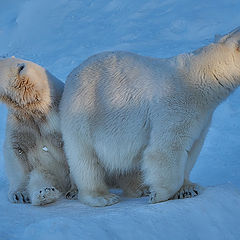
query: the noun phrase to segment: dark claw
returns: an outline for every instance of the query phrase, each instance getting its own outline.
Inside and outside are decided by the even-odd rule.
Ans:
[[[19,199],[16,193],[15,195],[14,195],[16,200],[19,201]]]
[[[20,193],[24,204],[25,203],[26,203],[24,196],[22,193]]]
[[[66,194],[66,198],[69,198],[70,196],[70,192],[69,192]]]
[[[198,195],[198,191],[194,190],[193,190],[196,194],[197,195]]]

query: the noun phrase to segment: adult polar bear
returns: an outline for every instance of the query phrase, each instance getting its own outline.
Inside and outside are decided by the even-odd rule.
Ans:
[[[6,168],[10,186],[8,195],[11,202],[18,203],[26,203],[30,202],[34,205],[43,205],[57,200],[61,194],[67,192],[70,188],[71,183],[69,173],[69,169],[63,149],[63,144],[61,136],[59,115],[58,110],[59,103],[63,92],[64,84],[39,65],[21,59],[13,58],[0,60],[0,100],[7,104],[9,110],[8,115],[4,148],[4,155]]]
[[[111,52],[99,54],[91,57],[74,70],[68,77],[60,105],[61,124],[66,153],[72,174],[79,190],[79,198],[83,203],[93,206],[104,206],[113,204],[119,201],[119,196],[109,193],[105,182],[105,174],[109,172],[124,172],[139,168],[143,171],[144,183],[150,186],[150,202],[155,203],[168,200],[174,196],[182,197],[197,193],[197,185],[189,182],[189,174],[199,154],[209,127],[214,109],[240,84],[240,32],[239,28],[221,38],[217,43],[211,44],[192,53],[165,59],[156,59],[125,52]]]

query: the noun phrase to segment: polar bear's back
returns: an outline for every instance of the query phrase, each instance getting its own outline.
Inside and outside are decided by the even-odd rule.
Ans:
[[[126,118],[131,115],[138,116],[140,121],[141,117],[134,111],[145,111],[155,102],[159,102],[158,99],[174,94],[179,86],[175,79],[170,75],[174,75],[175,68],[168,64],[172,61],[174,66],[174,60],[168,59],[157,59],[146,57],[131,53],[125,52],[107,52],[92,56],[72,71],[69,75],[66,82],[61,104],[62,114],[68,113],[71,115],[80,115],[84,117],[90,116],[87,121],[96,121],[101,118],[101,122],[105,117],[109,118],[114,113],[117,117],[114,119]]]
[[[64,106],[70,103],[74,106],[85,107],[101,102],[101,105],[105,103],[109,105],[121,107],[131,104],[131,102],[138,103],[142,101],[150,101],[156,97],[164,97],[178,87],[178,83],[172,76],[176,75],[175,61],[171,59],[158,59],[141,56],[133,53],[117,51],[119,52],[106,52],[95,55],[89,58],[72,71],[69,75],[66,82],[63,98],[68,97],[63,102]],[[83,98],[86,99],[79,104],[79,98]],[[77,103],[73,103],[76,99]],[[106,101],[106,96],[108,100]]]

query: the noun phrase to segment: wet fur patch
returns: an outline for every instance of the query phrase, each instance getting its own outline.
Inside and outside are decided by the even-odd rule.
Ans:
[[[48,134],[46,137],[51,144],[56,147],[62,149],[64,144],[63,145],[62,134],[57,132],[53,132],[53,133]]]
[[[27,171],[31,171],[33,168],[32,164],[28,159],[27,155],[30,150],[33,151],[36,147],[36,138],[33,134],[29,132],[25,132],[14,130],[11,134],[11,141],[12,147],[16,156],[23,164],[23,165]]]

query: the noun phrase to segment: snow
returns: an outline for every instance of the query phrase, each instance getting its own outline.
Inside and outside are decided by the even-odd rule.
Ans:
[[[215,34],[223,34],[238,26],[240,21],[240,2],[236,0],[204,0],[200,1],[182,0],[141,0],[113,0],[109,1],[99,0],[82,1],[76,0],[43,0],[39,1],[31,0],[2,0],[0,11],[0,57],[14,56],[33,61],[45,67],[58,77],[64,81],[67,75],[72,69],[89,56],[101,51],[112,50],[125,50],[152,57],[168,57],[184,52],[188,52],[212,42]],[[123,198],[119,204],[103,208],[93,208],[83,205],[77,201],[68,201],[63,199],[53,204],[43,207],[9,203],[7,199],[7,181],[4,169],[2,149],[7,111],[5,105],[0,105],[0,240],[26,240],[99,239],[215,239],[240,239],[240,160],[240,111],[239,106],[240,88],[222,104],[215,112],[212,125],[201,154],[191,175],[192,180],[206,187],[205,191],[199,196],[192,199],[177,200],[151,205],[147,203],[148,198],[134,199]]]
[[[158,204],[147,204],[147,198],[137,199],[123,199],[119,204],[103,208],[94,208],[82,205],[78,201],[62,200],[58,203],[42,207],[35,207],[28,205],[18,205],[9,203],[6,201],[0,202],[0,208],[8,209],[6,214],[1,215],[1,229],[2,239],[20,240],[24,239],[35,240],[61,240],[68,239],[75,240],[79,239],[83,240],[96,239],[183,239],[187,240],[196,239],[238,239],[239,227],[239,221],[236,221],[240,214],[240,193],[230,185],[222,185],[220,186],[207,188],[202,195],[192,199],[178,200],[174,200]],[[4,198],[5,193],[1,190],[1,198]]]

